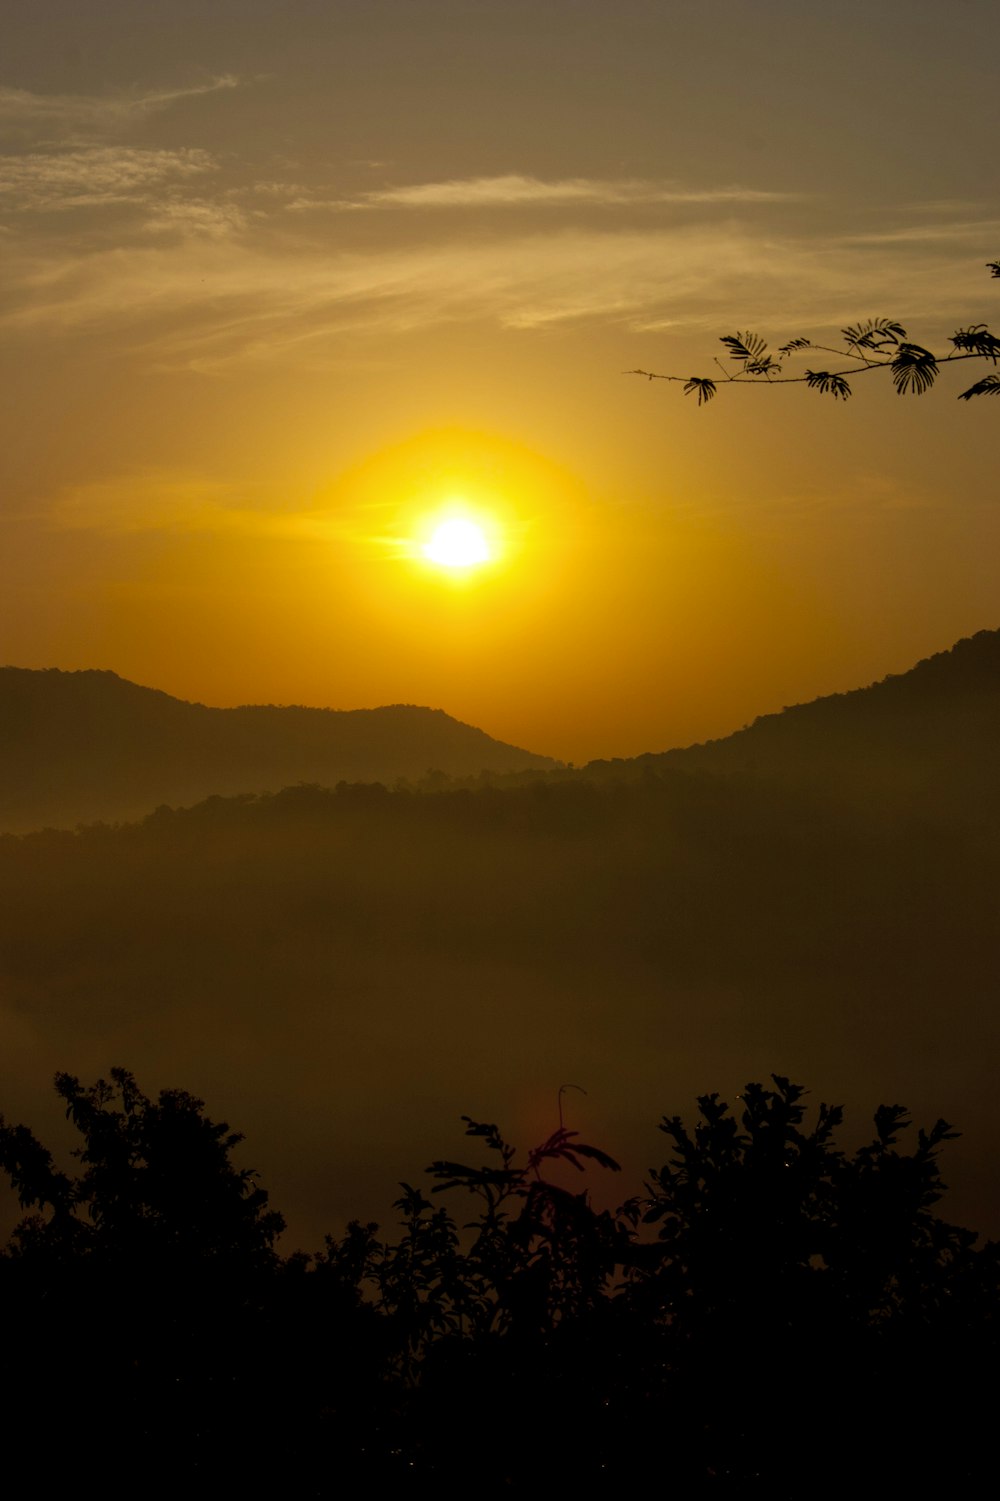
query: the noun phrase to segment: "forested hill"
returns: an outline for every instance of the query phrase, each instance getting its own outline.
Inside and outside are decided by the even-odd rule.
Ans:
[[[140,817],[161,804],[189,804],[209,796],[278,789],[297,782],[380,781],[423,777],[431,769],[458,777],[549,768],[556,762],[500,742],[438,710],[408,705],[345,711],[298,707],[250,706],[223,710],[176,699],[165,693],[133,684],[108,671],[38,671],[9,667],[0,669],[0,830],[19,832],[42,826]]]
[[[1000,629],[982,632],[924,660],[906,672],[850,692],[832,695],[761,717],[727,738],[619,762],[592,763],[585,771],[589,776],[671,770],[751,774],[822,787],[828,791],[912,800],[924,797],[953,811],[957,803],[1000,811],[996,770],[1000,748]]]

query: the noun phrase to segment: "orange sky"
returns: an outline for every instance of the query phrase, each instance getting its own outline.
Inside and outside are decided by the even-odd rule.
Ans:
[[[730,391],[702,411],[677,388],[623,377],[633,367],[711,375],[717,334],[753,327],[778,343],[796,333],[829,340],[844,322],[887,313],[932,345],[960,325],[994,318],[999,287],[982,264],[1000,254],[992,100],[982,63],[1000,54],[1000,20],[993,4],[892,3],[849,12],[807,3],[443,3],[155,4],[39,2],[13,21],[0,86],[0,234],[4,275],[0,660],[21,666],[104,667],[186,698],[356,706],[402,701],[436,705],[503,738],[567,759],[627,755],[724,733],[780,705],[869,681],[1000,620],[995,402],[956,403],[967,368],[927,397],[899,399],[870,379],[846,407],[802,390]],[[493,519],[505,546],[499,561],[462,583],[413,559],[411,545],[428,513],[459,495]]]

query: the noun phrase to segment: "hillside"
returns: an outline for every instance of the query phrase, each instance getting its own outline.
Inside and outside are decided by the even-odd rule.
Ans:
[[[111,671],[38,671],[9,667],[0,669],[0,831],[21,832],[44,825],[73,826],[80,822],[136,818],[160,804],[190,804],[207,796],[273,790],[300,782],[383,781],[422,777],[431,769],[459,776],[550,768],[556,762],[498,741],[438,710],[407,705],[345,711],[298,707],[250,706],[224,710],[186,702],[124,680]]]
[[[893,675],[867,687],[821,698],[757,718],[752,724],[728,737],[693,746],[638,757],[628,762],[595,762],[584,770],[591,776],[670,770],[743,774],[816,787],[854,800],[859,797],[889,798],[912,807],[922,799],[939,811],[956,812],[974,805],[1000,813],[996,769],[1000,740],[1000,630],[984,631],[922,661],[905,673]]]

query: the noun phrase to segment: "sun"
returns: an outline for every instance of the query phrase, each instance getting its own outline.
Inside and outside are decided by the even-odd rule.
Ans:
[[[490,545],[483,528],[470,518],[462,516],[453,516],[439,523],[422,549],[423,555],[429,562],[451,569],[465,569],[489,562],[492,556]]]

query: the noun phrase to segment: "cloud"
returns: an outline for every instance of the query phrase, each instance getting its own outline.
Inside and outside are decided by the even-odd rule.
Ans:
[[[295,540],[306,538],[328,541],[349,531],[344,520],[322,512],[291,512],[281,505],[281,497],[269,493],[263,499],[277,508],[269,511],[250,504],[245,488],[196,475],[144,470],[67,487],[53,500],[48,510],[48,523],[58,530],[91,531],[114,535],[136,535],[144,533],[221,534]]]
[[[201,84],[170,90],[120,92],[101,96],[66,94],[40,94],[22,89],[0,87],[0,124],[22,128],[44,128],[61,136],[78,131],[102,131],[119,128],[145,115],[168,108],[180,101],[240,86],[237,76],[227,74],[214,77]]]
[[[874,312],[922,322],[969,319],[978,288],[969,271],[981,257],[982,228],[974,225],[941,240],[916,237],[903,228],[890,241],[767,233],[734,220],[620,230],[579,228],[403,243],[398,236],[356,250],[276,235],[255,219],[252,234],[241,233],[238,212],[195,200],[160,213],[153,226],[182,231],[160,242],[140,241],[71,254],[58,247],[11,246],[5,256],[12,296],[2,324],[9,333],[95,331],[142,348],[146,358],[164,365],[214,371],[274,359],[300,364],[321,361],[329,351],[363,358],[372,336],[395,335],[448,323],[490,322],[526,332],[580,320],[601,320],[640,332],[714,331],[730,319],[782,337],[838,326]],[[933,337],[936,326],[918,329],[923,337]]]
[[[227,238],[245,229],[249,221],[246,212],[237,204],[231,201],[216,201],[207,199],[177,198],[161,202],[146,219],[142,228],[148,234],[172,234],[184,236],[202,235],[215,239]]]
[[[121,147],[90,147],[81,149],[0,156],[0,206],[19,211],[43,211],[113,204],[142,198],[166,184],[189,180],[212,170],[216,164],[208,152],[195,148],[164,150]]]
[[[840,243],[848,245],[918,245],[936,242],[968,243],[981,241],[991,248],[1000,234],[1000,223],[995,219],[963,220],[949,224],[917,224],[889,230],[842,236]]]
[[[512,174],[440,181],[375,190],[353,198],[325,200],[302,196],[293,200],[288,207],[296,212],[319,207],[338,209],[532,207],[578,204],[617,205],[771,203],[801,196],[735,186],[707,189],[692,189],[672,184],[630,180],[619,181],[579,178],[548,181],[529,176]]]
[[[485,317],[518,327],[593,314],[623,314],[672,295],[686,297],[724,270],[725,262],[737,256],[742,273],[749,272],[747,244],[723,235],[565,233],[464,244],[453,240],[419,247],[394,245],[357,252],[318,250],[313,246],[187,243],[168,248],[119,247],[82,256],[25,257],[10,264],[19,284],[16,310],[5,319],[7,327],[86,326],[123,319],[130,323],[170,308],[172,318],[190,316],[193,326],[176,333],[179,345],[225,343],[239,330],[249,338],[300,340],[337,326],[367,324],[403,330],[451,319]],[[761,273],[767,270],[766,246],[752,251]]]

